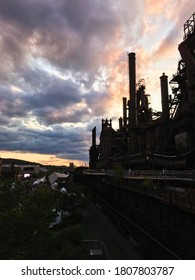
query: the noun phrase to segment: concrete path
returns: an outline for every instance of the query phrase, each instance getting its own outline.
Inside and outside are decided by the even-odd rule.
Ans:
[[[88,210],[86,213],[85,222],[87,227],[90,232],[93,239],[101,240],[101,241],[104,245],[106,249],[107,253],[109,259],[118,260],[123,260],[121,259],[128,260],[126,259],[137,260],[142,259],[142,258],[132,245],[123,237],[117,229],[113,226],[102,212],[94,205],[92,205]]]

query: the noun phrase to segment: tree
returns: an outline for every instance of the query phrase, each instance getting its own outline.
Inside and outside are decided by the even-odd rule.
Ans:
[[[69,195],[58,192],[46,187],[39,187],[35,189],[31,185],[21,183],[15,188],[5,187],[3,192],[1,188],[0,199],[0,206],[4,199],[6,202],[0,209],[0,259],[77,259],[81,254],[80,247],[78,240],[82,240],[82,218],[81,216],[83,204],[85,197],[81,191],[75,186],[70,189]],[[72,212],[70,217],[64,219],[64,221],[60,227],[52,228],[52,230],[49,226],[54,219],[56,212],[61,209]]]
[[[41,249],[46,242],[46,238],[51,235],[49,229],[49,225],[54,217],[55,214],[52,210],[58,206],[58,199],[56,194],[51,189],[45,188],[38,188],[33,191],[32,189],[27,194],[22,187],[12,193],[12,189],[10,192],[10,201],[8,209],[0,212],[0,254],[1,258],[12,259],[24,259],[35,256],[39,256],[37,248],[41,251]]]
[[[124,174],[124,171],[122,166],[118,164],[116,164],[115,166],[114,164],[113,171],[113,175],[114,181],[120,185],[121,185]]]

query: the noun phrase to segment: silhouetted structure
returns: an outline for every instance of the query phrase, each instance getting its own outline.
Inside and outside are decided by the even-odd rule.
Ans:
[[[98,160],[98,154],[99,154],[98,150],[98,146],[96,144],[96,127],[94,127],[92,131],[92,145],[89,152],[90,154],[90,160],[89,164],[90,168],[94,169],[96,168],[96,164]]]
[[[123,118],[119,117],[119,128],[116,132],[112,127],[112,122],[107,120],[102,120],[102,130],[100,136],[100,144],[96,146],[96,131],[94,127],[92,134],[92,145],[90,149],[90,168],[111,168],[115,164],[120,164],[127,168],[150,168],[159,169],[163,168],[180,169],[193,168],[195,156],[195,12],[188,21],[184,25],[184,40],[180,44],[178,48],[181,55],[181,59],[178,64],[177,72],[170,81],[172,92],[169,96],[168,89],[168,78],[164,72],[160,78],[161,92],[162,112],[156,112],[149,107],[149,97],[145,92],[145,82],[143,78],[136,83],[136,58],[135,53],[128,53],[129,69],[129,101],[125,96],[123,99]]]

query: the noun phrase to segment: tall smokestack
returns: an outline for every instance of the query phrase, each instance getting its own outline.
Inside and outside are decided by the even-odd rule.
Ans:
[[[119,131],[123,130],[122,129],[122,118],[120,116],[119,121]]]
[[[92,145],[93,147],[96,146],[96,128],[95,126],[92,130]]]
[[[163,122],[164,124],[168,124],[169,120],[169,107],[168,90],[168,76],[164,75],[166,74],[164,72],[163,74],[160,78],[161,86],[161,94],[162,110],[162,114]]]
[[[136,86],[136,62],[135,53],[130,53],[128,54],[129,62],[129,82],[130,100],[130,121],[130,125],[134,127],[137,125],[137,103]]]
[[[125,97],[123,97],[123,122],[125,128],[127,125],[127,98]]]

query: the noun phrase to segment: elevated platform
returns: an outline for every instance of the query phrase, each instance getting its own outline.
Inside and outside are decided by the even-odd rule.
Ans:
[[[195,32],[195,13],[193,13],[191,17],[188,19],[184,25],[184,35],[183,39],[186,40],[189,36]]]

